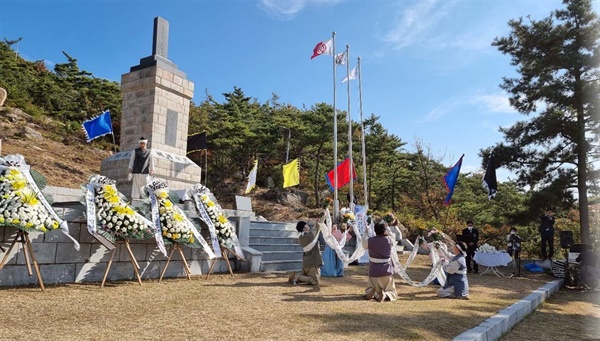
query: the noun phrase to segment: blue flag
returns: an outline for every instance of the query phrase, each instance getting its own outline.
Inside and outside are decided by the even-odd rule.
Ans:
[[[449,205],[451,201],[451,198],[453,194],[454,190],[460,171],[464,154],[463,154],[455,165],[447,171],[443,178],[448,193],[444,201],[444,205]]]
[[[96,138],[109,134],[113,134],[113,131],[110,114],[108,109],[101,114],[89,120],[86,120],[82,125],[86,135],[86,142],[89,142]]]

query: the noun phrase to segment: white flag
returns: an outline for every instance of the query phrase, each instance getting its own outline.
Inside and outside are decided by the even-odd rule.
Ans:
[[[343,79],[341,83],[343,83],[349,80],[354,80],[358,78],[359,74],[357,67],[354,67],[350,72],[350,74]]]
[[[255,187],[257,174],[257,170],[258,160],[256,160],[253,168],[249,174],[248,177],[248,182],[247,187],[245,193],[247,194]]]
[[[346,65],[347,61],[347,51],[345,51],[341,53],[336,55],[335,58],[335,64],[338,65]]]

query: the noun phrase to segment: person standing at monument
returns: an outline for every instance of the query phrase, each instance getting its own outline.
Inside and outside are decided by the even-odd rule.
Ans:
[[[545,214],[540,216],[541,223],[540,224],[539,230],[541,238],[541,247],[542,259],[545,260],[549,258],[552,259],[554,252],[554,222],[555,222],[553,209],[548,208]],[[547,254],[547,245],[549,249]]]
[[[368,284],[364,297],[368,300],[375,298],[379,303],[385,300],[394,301],[398,298],[393,275],[395,270],[391,259],[392,248],[394,244],[386,225],[385,221],[380,221],[374,225],[375,236],[363,240],[363,249],[368,250],[369,258]]]
[[[152,152],[151,150],[147,148],[148,140],[142,136],[139,141],[139,147],[133,151],[129,161],[129,174],[128,179],[133,180],[131,196],[132,199],[141,199],[141,188],[147,184],[148,176],[152,176],[154,173],[154,162]]]
[[[466,261],[467,269],[468,273],[474,272],[476,275],[478,272],[478,264],[473,260],[475,252],[478,246],[479,236],[478,229],[474,228],[472,220],[467,220],[467,227],[462,230],[462,239],[466,244],[467,248],[466,253]]]
[[[304,251],[302,262],[302,273],[299,274],[293,271],[289,278],[289,282],[295,285],[299,283],[307,283],[316,286],[320,284],[320,267],[323,263],[318,242],[320,230],[319,231],[318,223],[312,230],[306,221],[299,221],[296,226],[296,230],[301,233],[298,240]]]

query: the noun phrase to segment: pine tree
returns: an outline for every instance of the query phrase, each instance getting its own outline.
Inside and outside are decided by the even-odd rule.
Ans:
[[[528,18],[508,21],[512,32],[506,37],[496,38],[493,43],[501,52],[511,56],[511,64],[517,67],[520,77],[504,78],[501,87],[511,95],[510,102],[520,113],[533,116],[528,120],[517,122],[512,127],[499,129],[505,136],[505,142],[495,147],[497,156],[505,167],[518,173],[520,185],[527,185],[537,191],[546,192],[549,199],[572,198],[571,189],[577,189],[582,243],[590,243],[588,201],[587,194],[596,186],[592,162],[597,161],[599,154],[598,136],[599,120],[597,115],[600,72],[599,64],[600,50],[600,21],[593,11],[591,0],[564,0],[565,9],[553,11],[549,17],[538,21]],[[489,155],[490,149],[482,151],[484,155]]]

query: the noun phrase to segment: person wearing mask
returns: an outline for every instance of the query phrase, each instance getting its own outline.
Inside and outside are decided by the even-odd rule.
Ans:
[[[465,243],[467,247],[466,252],[466,264],[468,273],[474,272],[476,274],[479,272],[478,265],[473,259],[476,250],[478,246],[479,236],[478,229],[474,228],[473,222],[470,220],[466,221],[467,227],[462,230],[462,238]]]
[[[540,216],[540,224],[539,231],[541,238],[541,248],[542,260],[552,259],[554,252],[554,225],[555,221],[554,216],[554,211],[548,207],[545,214]],[[548,246],[548,252],[546,251]]]

